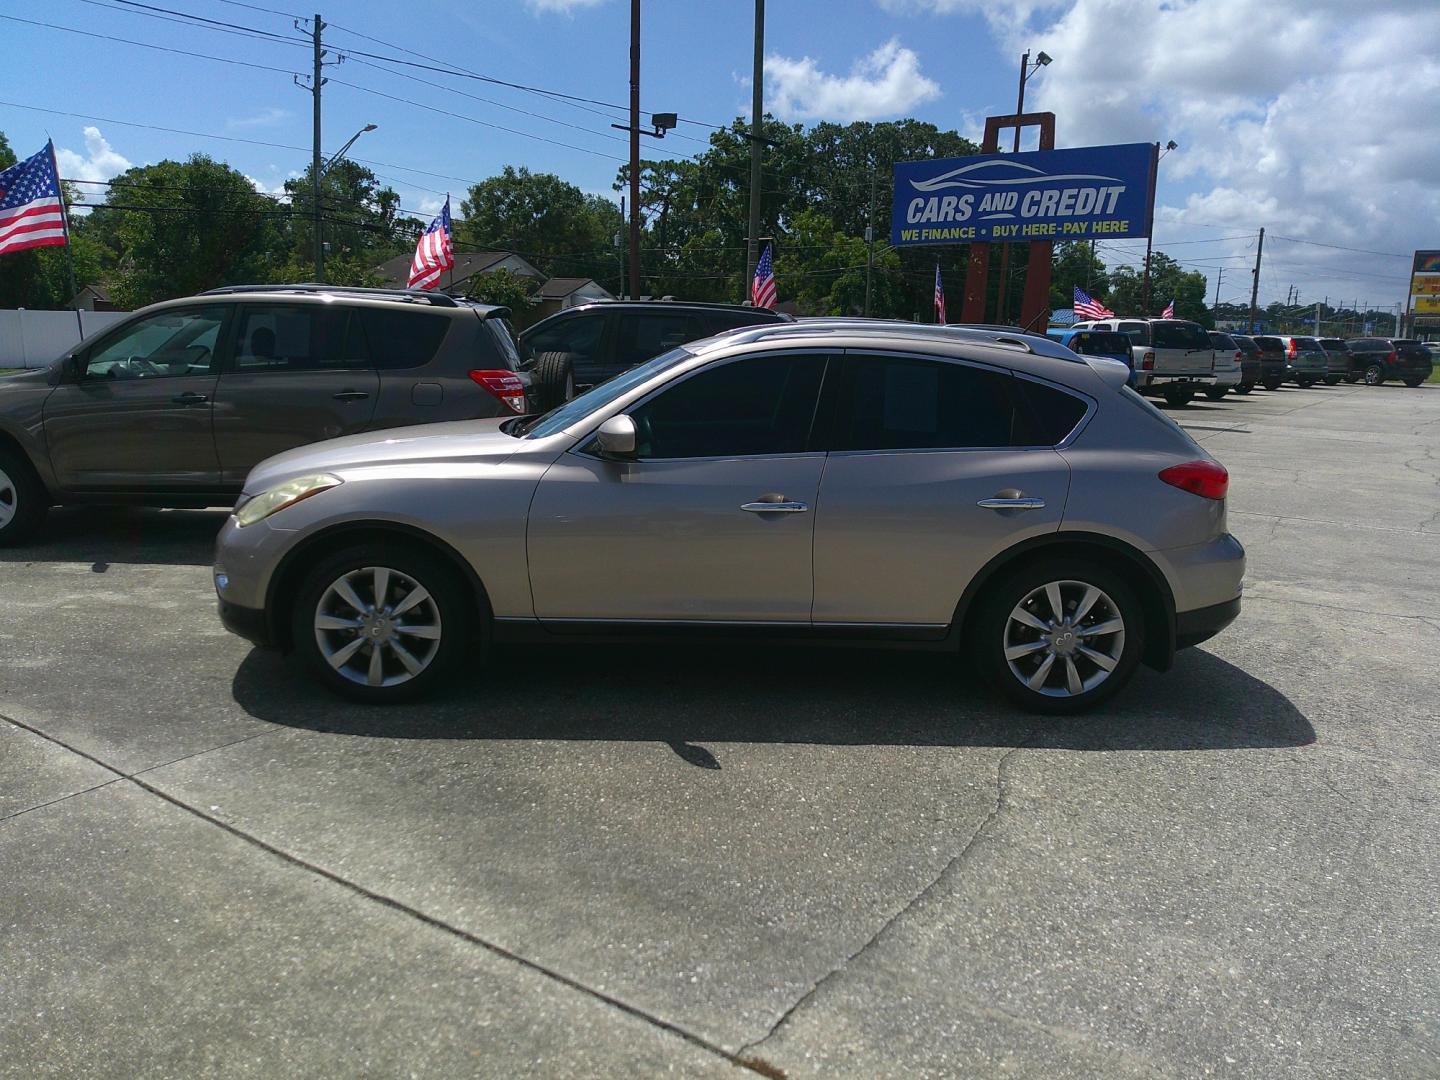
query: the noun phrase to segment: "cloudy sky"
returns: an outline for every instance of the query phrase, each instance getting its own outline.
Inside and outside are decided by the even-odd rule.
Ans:
[[[1283,299],[1293,284],[1304,301],[1393,303],[1403,295],[1410,250],[1440,245],[1440,4],[1435,0],[996,0],[770,0],[767,42],[767,107],[790,121],[921,118],[977,137],[985,115],[1013,110],[1019,55],[1029,47],[1055,59],[1029,82],[1028,107],[1055,111],[1060,146],[1176,140],[1160,168],[1156,245],[1219,283],[1221,299],[1247,299],[1256,231],[1267,228],[1261,300]],[[558,173],[588,190],[608,194],[626,149],[612,104],[627,101],[629,5],[622,0],[327,1],[328,41],[347,56],[326,86],[326,149],[333,150],[366,122],[380,125],[351,151],[401,192],[405,207],[432,214],[442,198],[510,163]],[[23,154],[54,137],[65,176],[102,181],[130,165],[203,151],[227,161],[271,192],[308,162],[310,99],[292,83],[309,59],[292,25],[290,0],[154,0],[153,5],[215,21],[207,28],[127,7],[123,0],[11,0],[0,13],[12,76],[0,90],[0,127]],[[702,151],[707,128],[748,112],[753,5],[747,0],[643,0],[643,108],[676,111],[689,120],[662,147],[676,156]],[[590,99],[568,101],[476,80],[462,82],[411,67],[404,78],[359,52],[460,65],[477,74]],[[1144,243],[1124,241],[1104,245],[1110,262],[1135,261]]]

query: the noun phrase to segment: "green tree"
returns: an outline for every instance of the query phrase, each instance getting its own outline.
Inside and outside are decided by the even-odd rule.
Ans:
[[[781,300],[794,301],[803,315],[859,315],[864,313],[867,245],[862,238],[842,235],[825,211],[814,209],[802,212],[793,221],[784,246],[780,247],[775,266]],[[872,274],[872,313],[889,313],[907,300],[900,260],[895,250],[884,250],[875,256]]]
[[[1110,293],[1110,277],[1103,262],[1093,251],[1089,241],[1072,241],[1055,245],[1049,303],[1052,309],[1071,308],[1074,301],[1074,290],[1077,286],[1096,299],[1105,302]]]
[[[184,162],[168,161],[132,168],[115,179],[105,201],[92,211],[97,236],[119,256],[111,284],[113,298],[120,306],[131,308],[224,285],[269,280],[284,240],[282,224],[290,210],[260,196],[242,173],[198,153]]]
[[[617,284],[614,238],[622,226],[618,208],[602,197],[587,194],[557,176],[506,166],[503,172],[471,187],[461,209],[463,218],[456,226],[457,244],[472,249],[508,250],[517,252],[550,276],[587,276]]]
[[[331,164],[321,175],[320,198],[322,239],[326,243],[325,276],[330,283],[370,287],[381,283],[371,268],[413,246],[413,229],[399,216],[399,194],[380,183],[371,170],[345,158]],[[284,242],[285,263],[272,272],[271,279],[278,282],[308,281],[314,279],[314,205],[313,170],[308,168],[303,176],[284,182],[292,214],[288,219]]]
[[[532,282],[506,268],[498,270],[475,275],[470,280],[467,298],[483,303],[506,307],[512,312],[512,321],[518,326],[527,325],[534,302],[531,294]]]
[[[1184,271],[1180,265],[1159,250],[1152,253],[1149,295],[1149,310],[1144,309],[1143,267],[1120,266],[1110,271],[1110,295],[1107,304],[1120,315],[1156,316],[1173,298],[1177,317],[1195,321],[1208,328],[1213,326],[1213,318],[1206,301],[1207,281],[1202,273]]]

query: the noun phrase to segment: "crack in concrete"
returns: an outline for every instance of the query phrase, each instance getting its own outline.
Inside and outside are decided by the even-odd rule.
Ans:
[[[1010,758],[1028,747],[1039,729],[1031,729],[1018,744],[1008,750],[997,760],[995,772],[995,801],[989,812],[976,828],[960,851],[951,857],[932,880],[892,915],[857,949],[809,987],[793,1004],[786,1009],[763,1036],[740,1047],[736,1054],[748,1055],[771,1040],[805,1004],[814,999],[826,985],[841,976],[850,965],[884,938],[901,919],[920,904],[966,860],[984,835],[997,819],[1004,805],[1006,792],[1005,773]]]
[[[1420,615],[1368,610],[1296,599],[1271,596],[1247,591],[1244,595],[1244,600],[1257,600],[1273,602],[1282,604],[1289,603],[1352,614],[1363,614],[1378,617],[1418,621],[1440,631],[1440,622],[1428,617]]]
[[[1415,529],[1406,529],[1355,522],[1271,514],[1227,508],[1227,514],[1233,516],[1242,516],[1269,519],[1273,524],[1297,522],[1302,523],[1331,525],[1349,529],[1360,529],[1408,535],[1414,535],[1423,530],[1423,525]],[[1274,535],[1272,530],[1270,538]]]
[[[328,881],[360,897],[389,908],[416,921],[486,950],[531,972],[677,1037],[689,1044],[750,1072],[770,1076],[774,1076],[775,1068],[760,1060],[747,1060],[678,1025],[492,942],[478,935],[387,895],[379,893],[228,823],[139,777],[140,773],[128,774],[103,760],[31,725],[0,713],[0,719],[43,739],[114,774],[116,778],[112,783],[124,781],[282,861]],[[224,747],[216,747],[175,760],[186,760]],[[262,732],[235,742],[247,741],[271,733]],[[140,772],[149,772],[165,766],[157,764]]]

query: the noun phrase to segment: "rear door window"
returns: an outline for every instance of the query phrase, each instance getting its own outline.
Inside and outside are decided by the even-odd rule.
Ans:
[[[382,369],[406,369],[424,366],[433,359],[450,326],[451,320],[448,316],[432,312],[361,307],[354,310],[354,330],[364,337],[373,366]]]
[[[236,337],[234,369],[242,373],[305,371],[368,367],[369,361],[353,338],[346,334],[349,310],[325,305],[265,305],[247,306],[242,313]]]
[[[1140,322],[1123,321],[1118,324],[1118,331],[1128,336],[1134,345],[1146,346],[1150,344],[1150,329],[1148,323]]]
[[[647,313],[627,313],[621,315],[618,329],[615,361],[620,368],[629,368],[705,335],[706,331],[698,318],[689,314]]]
[[[1009,375],[960,363],[907,357],[849,356],[837,400],[832,440],[834,449],[864,451],[955,448],[993,448],[1027,444],[1034,435],[1016,409]]]

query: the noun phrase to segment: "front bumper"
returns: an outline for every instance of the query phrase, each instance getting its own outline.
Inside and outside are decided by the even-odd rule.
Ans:
[[[218,610],[222,624],[231,632],[261,647],[270,647],[272,643],[265,611],[239,606],[217,597]]]
[[[1216,635],[1238,617],[1241,607],[1241,597],[1237,596],[1232,600],[1176,614],[1176,649],[1184,648],[1196,645]]]

